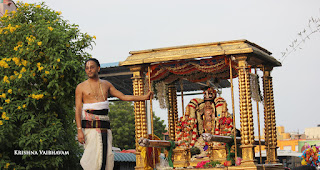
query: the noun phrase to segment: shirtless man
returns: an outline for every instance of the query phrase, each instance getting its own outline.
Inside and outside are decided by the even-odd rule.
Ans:
[[[91,58],[85,62],[85,71],[88,77],[88,79],[77,86],[75,94],[75,102],[76,106],[75,117],[78,134],[78,140],[80,143],[85,145],[85,151],[80,162],[84,169],[113,169],[113,156],[111,151],[112,143],[112,134],[110,128],[110,123],[108,115],[107,117],[109,105],[107,100],[108,94],[118,98],[124,101],[143,101],[152,98],[152,92],[142,96],[125,95],[119,91],[109,82],[105,80],[99,80],[98,73],[100,70],[100,66],[99,61],[93,58]],[[101,140],[102,138],[103,148],[99,148],[97,145],[101,144]]]

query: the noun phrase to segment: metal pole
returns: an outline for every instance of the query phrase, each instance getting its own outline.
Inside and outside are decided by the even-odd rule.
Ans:
[[[152,132],[151,140],[154,140],[154,133],[153,118],[153,109],[152,104],[152,100],[150,97],[149,101],[150,99],[150,110],[151,126],[151,134]],[[151,70],[149,65],[148,70],[149,77],[148,75],[149,87],[149,91],[151,91]],[[153,159],[153,164],[154,168],[153,166],[154,169],[156,165],[155,164],[155,152],[154,147],[152,147]]]
[[[262,160],[261,145],[261,141],[260,126],[260,118],[259,107],[259,103],[260,102],[256,101],[257,109],[258,124],[258,130],[259,142],[259,146],[260,160],[260,164],[263,164]],[[255,74],[257,74],[257,70],[255,67]]]
[[[236,134],[236,130],[235,115],[234,97],[233,82],[232,64],[231,58],[231,56],[229,60],[230,76],[231,92],[232,101],[232,105],[233,119],[233,126],[234,124],[233,130],[234,134],[233,132],[234,137],[235,153],[235,162],[237,158],[237,147]]]

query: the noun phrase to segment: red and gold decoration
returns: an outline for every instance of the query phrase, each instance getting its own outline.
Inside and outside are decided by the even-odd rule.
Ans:
[[[152,70],[150,77],[151,85],[162,108],[168,109],[168,128],[170,139],[176,141],[175,145],[182,144],[173,150],[173,168],[179,168],[196,167],[198,163],[206,163],[214,161],[219,161],[230,169],[244,170],[251,169],[283,169],[282,165],[278,163],[277,156],[277,141],[272,79],[270,75],[271,70],[275,67],[281,66],[281,63],[271,56],[269,51],[247,40],[236,40],[230,41],[161,48],[129,52],[131,55],[124,62],[120,62],[120,66],[129,66],[133,74],[134,95],[142,95],[144,84],[142,80],[147,67]],[[237,147],[235,147],[235,153],[236,161],[238,166],[233,166],[227,160],[227,150],[224,144],[226,140],[232,140],[238,143],[236,138],[229,137],[234,128],[235,117],[231,116],[227,109],[226,103],[223,99],[216,96],[213,89],[209,88],[203,99],[192,99],[188,105],[182,118],[178,120],[176,85],[177,81],[184,82],[196,82],[198,86],[207,80],[208,85],[216,86],[210,80],[217,80],[230,79],[232,99],[233,116],[237,114],[234,108],[233,83],[232,79],[238,77],[239,83],[239,96],[241,136],[241,153],[242,159],[237,159]],[[263,81],[265,125],[265,142],[267,153],[267,160],[268,166],[256,164],[253,149],[255,145],[253,124],[252,93],[255,94],[254,100],[260,99],[258,86],[251,86],[259,83],[258,78],[252,79],[250,73],[250,68],[260,68],[264,71]],[[145,106],[144,102],[135,102],[136,141],[141,137],[147,138],[145,111]],[[144,169],[148,161],[142,158],[143,154],[141,149],[137,147],[137,161],[135,169]],[[207,150],[196,157],[191,157],[191,148],[202,147],[202,151]],[[168,147],[169,143],[172,146],[173,141],[157,142],[156,147]],[[206,144],[204,139],[201,135],[205,136],[206,133],[212,135],[213,140]],[[234,150],[230,147],[229,151]],[[251,80],[257,80],[256,83]],[[185,85],[184,89],[188,89]]]
[[[177,134],[176,139],[180,145],[178,146],[190,147],[188,146],[192,147],[194,146],[198,136],[197,135],[197,123],[196,119],[192,118],[185,117],[181,117],[179,121],[177,122],[176,131],[177,129],[176,136]]]
[[[229,79],[229,67],[228,62],[225,56],[218,57],[202,60],[184,60],[166,63],[164,65],[163,63],[154,65],[151,67],[152,71],[151,78],[152,81],[163,81],[168,84],[180,79],[186,79],[191,82],[202,82],[207,80],[213,77],[220,79]],[[236,67],[233,67],[234,71],[234,75],[236,78]]]

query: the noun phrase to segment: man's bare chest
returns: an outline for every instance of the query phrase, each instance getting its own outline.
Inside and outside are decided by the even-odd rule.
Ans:
[[[83,98],[83,102],[86,103],[90,103],[99,102],[107,100],[108,96],[108,92],[109,90],[107,86],[101,83],[102,84],[95,83],[97,84],[90,84],[88,83],[84,85],[82,92]]]

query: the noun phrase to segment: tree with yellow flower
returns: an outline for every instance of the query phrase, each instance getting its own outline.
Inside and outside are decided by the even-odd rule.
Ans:
[[[11,169],[73,169],[77,167],[81,150],[75,140],[76,130],[74,122],[73,124],[74,114],[74,93],[76,85],[84,80],[84,61],[88,59],[90,55],[85,52],[85,48],[91,48],[94,38],[85,33],[81,33],[76,25],[69,23],[62,18],[61,12],[54,11],[43,3],[35,4],[24,4],[20,2],[16,4],[19,10],[7,14],[0,18],[0,136],[0,169],[7,167]],[[14,150],[28,150],[32,151],[45,150],[58,150],[69,151],[70,155],[66,156],[40,156],[28,155],[20,156],[14,155]]]

